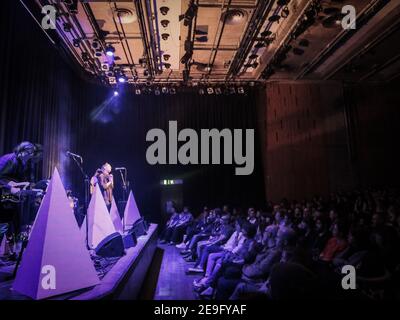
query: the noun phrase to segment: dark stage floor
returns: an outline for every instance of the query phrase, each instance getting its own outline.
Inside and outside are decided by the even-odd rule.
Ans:
[[[196,299],[192,286],[193,280],[199,277],[199,275],[186,275],[185,272],[187,268],[192,266],[194,264],[185,262],[179,253],[179,249],[174,246],[164,245],[159,245],[159,249],[163,250],[163,256],[154,298],[156,300],[191,300]]]

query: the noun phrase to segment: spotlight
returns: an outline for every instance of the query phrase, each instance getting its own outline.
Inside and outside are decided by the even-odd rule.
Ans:
[[[157,95],[157,96],[161,94],[160,90],[157,86],[154,91],[155,95]]]
[[[114,91],[113,95],[114,93],[114,96],[118,96],[119,94],[119,92],[118,91]]]
[[[80,40],[78,39],[73,39],[73,43],[74,47],[79,47],[80,45]]]
[[[210,95],[214,93],[214,89],[212,87],[208,87],[207,89],[207,93]]]
[[[85,62],[89,61],[89,56],[87,52],[83,52],[81,56],[82,56],[82,60]]]
[[[171,65],[170,63],[164,63],[164,66],[166,69],[170,69]]]
[[[107,45],[106,49],[106,53],[108,57],[109,55],[110,57],[114,56],[115,52],[115,48],[111,45]]]
[[[101,69],[104,71],[108,71],[109,70],[109,66],[108,63],[102,63],[101,65]]]
[[[102,52],[101,49],[97,49],[94,54],[96,57],[101,57],[102,56]]]
[[[167,15],[170,9],[169,8],[169,7],[164,6],[160,8],[160,11],[162,15]]]
[[[149,71],[146,69],[145,71],[144,69],[143,75],[146,77],[150,76],[149,75]]]
[[[163,94],[169,93],[168,92],[168,88],[164,86],[163,86],[161,90]]]
[[[128,80],[127,79],[125,75],[120,75],[118,78],[118,82],[120,83],[124,83]]]
[[[161,36],[164,41],[168,40],[169,36],[169,34],[167,33],[163,33]]]
[[[93,49],[97,50],[100,46],[100,45],[97,39],[93,40],[93,41],[91,45]]]
[[[243,87],[239,87],[238,86],[237,91],[239,94],[244,94],[245,92]]]
[[[215,94],[218,95],[220,95],[222,92],[221,88],[219,87],[218,86],[215,90]]]
[[[72,26],[70,23],[65,23],[64,22],[63,27],[64,32],[71,32]]]
[[[171,56],[168,54],[164,54],[163,56],[165,61],[168,61],[169,60]]]
[[[135,91],[135,92],[136,95],[140,95],[141,93],[141,92],[140,88],[136,88]]]
[[[162,27],[166,28],[169,24],[171,22],[168,20],[161,20],[161,23]]]
[[[230,87],[229,90],[230,95],[231,94],[235,94],[236,92],[235,87]]]
[[[169,92],[171,92],[169,93],[173,95],[176,94],[176,90],[173,86],[172,88],[170,88]]]
[[[199,92],[200,95],[204,95],[205,93],[205,91],[202,87],[201,89],[200,87]]]

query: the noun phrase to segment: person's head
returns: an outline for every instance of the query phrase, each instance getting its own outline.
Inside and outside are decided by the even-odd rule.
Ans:
[[[189,207],[188,206],[184,206],[183,208],[183,212],[186,213],[190,212],[189,211]]]
[[[103,164],[102,169],[103,173],[108,174],[110,174],[112,170],[112,166],[108,163],[104,163],[106,164]]]
[[[322,219],[317,219],[315,222],[315,229],[317,232],[321,232],[325,231],[326,227],[326,224],[324,220]]]
[[[14,152],[17,158],[25,164],[26,163],[30,160],[34,161],[35,162],[40,160],[42,156],[43,150],[41,145],[32,143],[27,141],[20,143],[19,145],[14,148]]]
[[[230,221],[230,216],[229,214],[225,214],[221,217],[221,221],[223,225],[229,225]]]
[[[293,216],[291,212],[287,211],[288,212],[285,212],[283,221],[285,225],[285,226],[289,226],[291,225],[293,220]]]
[[[331,221],[335,221],[338,217],[337,211],[333,209],[331,209],[329,213],[329,218]]]
[[[305,207],[303,210],[303,218],[308,218],[311,214],[309,207]]]
[[[300,207],[296,206],[294,210],[294,216],[296,219],[300,219],[302,217],[302,213]]]
[[[254,225],[248,222],[244,222],[242,226],[242,232],[243,236],[247,238],[248,239],[253,239],[255,236],[257,232],[257,227]]]
[[[334,223],[332,227],[332,236],[337,238],[340,239],[345,239],[347,235],[347,229],[344,223],[340,222],[336,222],[338,223]]]
[[[256,217],[256,212],[254,208],[252,207],[251,206],[248,210],[248,216],[251,220],[252,219]]]
[[[274,219],[275,217],[275,221],[277,224],[281,224],[279,223],[283,220],[283,216],[280,211],[276,211],[275,214]]]
[[[282,248],[287,246],[294,245],[295,241],[295,237],[296,235],[293,229],[285,227],[279,227],[276,237],[276,246]]]
[[[384,221],[384,220],[381,214],[377,213],[375,213],[374,215],[373,213],[372,220],[372,227],[378,227],[383,225]]]
[[[228,205],[224,205],[222,210],[224,213],[228,213],[229,211],[229,206]]]

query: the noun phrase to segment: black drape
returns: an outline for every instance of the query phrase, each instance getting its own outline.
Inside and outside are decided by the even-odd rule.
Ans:
[[[155,220],[160,209],[160,180],[166,178],[180,178],[184,180],[184,202],[195,209],[205,205],[213,206],[227,204],[242,206],[263,205],[264,193],[259,138],[257,130],[257,90],[250,91],[245,95],[200,96],[195,92],[179,92],[175,95],[135,95],[120,87],[120,96],[112,98],[112,89],[99,85],[91,84],[84,80],[61,58],[60,49],[52,45],[39,28],[17,1],[5,1],[6,13],[2,22],[5,37],[0,43],[0,94],[1,98],[0,131],[0,154],[10,151],[14,145],[23,140],[42,143],[45,149],[42,175],[48,178],[55,165],[59,168],[66,186],[81,195],[82,191],[81,179],[76,166],[64,155],[67,150],[82,154],[85,160],[85,170],[90,174],[106,160],[114,166],[128,167],[131,184],[141,211]],[[154,128],[168,129],[168,120],[177,120],[179,129],[191,128],[199,132],[201,128],[256,129],[256,149],[255,170],[251,176],[235,176],[234,165],[161,165],[152,166],[146,163],[146,149],[150,144],[145,139],[147,131]]]

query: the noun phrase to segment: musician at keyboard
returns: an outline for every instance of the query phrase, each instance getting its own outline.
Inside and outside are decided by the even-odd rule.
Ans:
[[[29,194],[28,190],[33,184],[35,180],[35,165],[41,160],[42,156],[43,150],[41,145],[25,141],[16,146],[13,153],[6,154],[0,157],[0,223],[7,222],[10,224],[10,231],[15,234],[19,233],[22,226],[31,224],[36,214],[34,207],[38,205],[35,202],[35,193]]]

